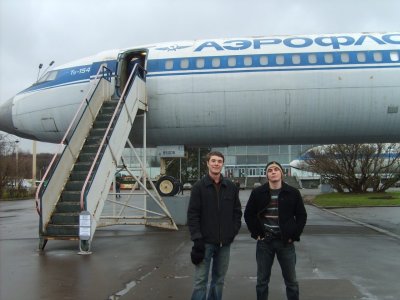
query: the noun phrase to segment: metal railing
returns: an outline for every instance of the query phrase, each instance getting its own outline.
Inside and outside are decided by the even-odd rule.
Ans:
[[[121,104],[125,107],[125,99],[128,94],[133,83],[136,77],[142,78],[145,77],[145,70],[138,64],[136,64],[131,73],[126,84],[119,100],[116,106],[108,126],[105,132],[100,145],[99,144],[98,150],[94,159],[92,163],[83,185],[80,196],[80,202],[81,210],[86,210],[86,197],[91,184],[91,180],[94,169],[97,162],[101,157],[104,153],[103,148],[108,140],[108,136],[111,130],[111,126],[112,126],[117,116],[121,112],[120,108]],[[114,155],[111,150],[111,153],[116,162],[116,158]],[[136,101],[140,101],[137,98]]]
[[[78,117],[82,115],[82,111],[87,108],[90,110],[89,104],[96,89],[99,84],[101,79],[103,78],[110,82],[112,75],[112,71],[106,67],[106,64],[102,64],[94,77],[95,81],[91,85],[88,91],[85,96],[81,102],[62,139],[59,145],[58,151],[54,155],[42,178],[40,183],[36,191],[35,197],[36,209],[40,217],[41,216],[42,206],[42,196],[46,189],[48,185],[44,185],[48,176],[50,177],[48,181],[50,180],[53,172],[52,169],[56,167],[56,159],[60,152],[64,153],[69,147],[67,139],[75,128],[74,125],[77,120],[79,124]],[[64,144],[66,146],[63,151]],[[91,112],[91,113],[93,117],[93,113]]]

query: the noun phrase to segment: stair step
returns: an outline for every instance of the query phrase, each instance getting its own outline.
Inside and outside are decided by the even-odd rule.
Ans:
[[[106,114],[110,114],[112,115],[114,113],[115,109],[116,106],[106,106],[108,105],[104,106],[104,104],[100,110],[100,114],[102,115]]]
[[[102,135],[93,135],[91,134],[86,138],[85,145],[95,145],[99,146],[103,140],[104,134]],[[109,132],[108,138],[110,138],[112,130],[111,132]]]
[[[115,101],[107,101],[103,102],[103,104],[102,109],[100,113],[103,113],[105,111],[109,112],[110,109],[113,113],[114,111],[117,106],[118,102],[117,101],[113,102]]]
[[[101,118],[101,116],[99,116],[96,120],[93,125],[92,130],[95,129],[106,129],[109,125],[111,121],[111,115],[109,115],[109,119],[107,114],[107,118]],[[111,127],[115,124],[117,120],[115,118],[114,120]]]
[[[90,131],[89,136],[92,137],[103,137],[106,131],[106,128],[92,128]]]
[[[112,118],[112,114],[100,114],[102,115],[98,115],[96,119],[96,121],[103,121],[110,122],[111,118]]]
[[[118,96],[118,98],[113,95],[111,99],[108,99],[103,102],[103,107],[104,105],[108,105],[112,106],[113,104],[115,107],[118,102],[120,98]]]
[[[61,235],[57,236],[53,236],[49,235],[41,234],[41,238],[45,240],[68,240],[73,241],[78,240],[78,241],[80,240],[79,236],[72,236],[64,235],[66,236]]]
[[[87,144],[85,143],[81,151],[81,153],[97,153],[97,152],[99,145],[93,144]]]
[[[69,180],[66,184],[64,190],[67,191],[79,191],[79,193],[82,189],[84,184],[84,180],[75,181],[73,180]]]
[[[56,206],[55,213],[73,213],[80,212],[81,210],[80,202],[59,201]]]
[[[48,224],[46,230],[46,235],[58,237],[56,236],[67,236],[78,237],[79,235],[79,225],[60,225]]]
[[[54,213],[51,218],[51,224],[54,225],[79,225],[79,213]]]
[[[74,181],[84,181],[86,179],[88,172],[84,171],[72,171],[70,175],[69,180]]]
[[[78,162],[74,165],[73,172],[77,171],[80,172],[84,171],[88,172],[89,171],[92,164],[92,162]]]
[[[93,125],[93,128],[96,129],[101,129],[101,128],[105,129],[107,128],[109,124],[109,120],[100,120],[98,121],[96,120]]]
[[[61,193],[60,202],[58,203],[65,202],[80,203],[80,199],[81,191],[68,191],[65,190]]]
[[[94,153],[88,153],[80,151],[82,152],[79,155],[78,161],[81,162],[93,162],[96,156],[96,152]]]

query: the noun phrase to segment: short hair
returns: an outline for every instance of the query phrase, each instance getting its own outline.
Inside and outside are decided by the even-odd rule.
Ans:
[[[208,153],[206,157],[208,163],[209,159],[210,161],[211,156],[217,156],[222,158],[224,163],[224,156],[221,152],[217,151],[212,151]]]

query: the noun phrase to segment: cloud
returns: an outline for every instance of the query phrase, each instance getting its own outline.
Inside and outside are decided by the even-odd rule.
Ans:
[[[1,0],[0,5],[0,63],[2,71],[0,73],[0,103],[8,99],[34,82],[37,76],[39,62],[46,65],[54,59],[58,65],[108,49],[129,47],[159,42],[193,39],[297,34],[362,32],[369,31],[399,31],[398,11],[400,11],[400,1],[396,0],[338,0],[332,1],[310,0],[250,0],[246,1],[230,0],[171,0],[167,1],[163,0],[73,0],[65,1],[43,0]]]

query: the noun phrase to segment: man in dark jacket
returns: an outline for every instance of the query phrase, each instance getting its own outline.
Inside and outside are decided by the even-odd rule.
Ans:
[[[268,300],[268,287],[275,254],[279,262],[286,287],[287,300],[299,300],[299,288],[295,272],[296,257],[294,241],[300,241],[300,236],[306,223],[307,215],[300,192],[296,189],[283,182],[283,170],[280,164],[274,161],[267,164],[266,169],[267,183],[253,190],[247,203],[244,215],[245,220],[252,237],[257,240],[256,254],[257,268],[257,280],[256,291],[258,300]]]
[[[222,176],[221,171],[224,161],[224,157],[222,153],[216,151],[208,153],[207,158],[208,174],[206,175],[192,187],[191,196],[187,214],[188,224],[191,236],[194,243],[191,254],[191,259],[195,267],[194,284],[192,296],[191,300],[206,299],[206,295],[209,270],[212,262],[212,271],[210,287],[207,299],[217,300],[222,299],[222,294],[224,282],[224,278],[228,268],[230,253],[230,246],[235,237],[238,233],[241,226],[241,215],[242,217],[241,204],[238,195],[239,191],[235,185],[230,181]]]

